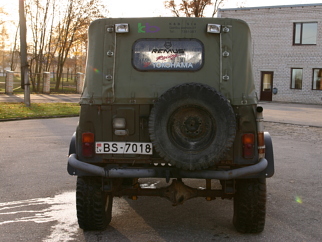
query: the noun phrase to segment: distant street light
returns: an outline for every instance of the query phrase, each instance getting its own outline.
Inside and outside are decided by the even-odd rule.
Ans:
[[[30,86],[28,72],[27,52],[26,35],[26,21],[24,7],[24,0],[19,0],[19,10],[20,30],[20,43],[21,63],[21,86],[24,90],[24,102],[27,107],[31,106],[30,105]]]

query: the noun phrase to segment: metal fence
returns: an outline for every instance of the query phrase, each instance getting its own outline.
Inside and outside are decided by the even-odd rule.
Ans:
[[[56,73],[51,72],[50,75],[50,93],[77,93],[77,74],[65,73],[62,74],[62,76],[60,84],[58,90],[55,90],[56,84]],[[31,92],[35,92],[42,93],[43,87],[43,73],[34,73],[33,76],[29,77],[30,82]],[[14,72],[13,91],[13,93],[21,93],[24,91],[21,87],[21,73],[19,72]],[[0,93],[5,93],[5,88],[6,72],[0,72]],[[39,84],[40,86],[37,85]]]

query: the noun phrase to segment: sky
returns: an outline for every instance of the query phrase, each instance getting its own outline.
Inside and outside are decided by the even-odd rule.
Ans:
[[[111,17],[139,17],[164,16],[174,16],[169,10],[165,10],[164,4],[164,0],[141,0],[109,1],[105,1],[109,9]],[[263,0],[259,1],[253,0],[226,0],[224,4],[221,8],[235,8],[240,6],[241,4],[245,7],[269,6],[282,5],[304,4],[317,3],[322,3],[321,0],[317,1],[311,0]],[[207,16],[211,17],[211,13],[212,9],[209,9],[210,12]]]
[[[166,10],[164,6],[164,0],[101,0],[102,3],[104,3],[109,11],[108,17],[156,17],[160,16],[167,17],[174,16],[170,10]],[[221,6],[221,8],[236,8],[241,6],[246,7],[274,6],[279,5],[311,4],[317,3],[321,3],[321,0],[260,0],[225,0],[224,5]],[[0,0],[0,7],[3,7],[8,14],[7,16],[0,15],[0,17],[7,21],[6,28],[9,37],[6,43],[7,46],[10,46],[15,34],[17,28],[17,24],[19,20],[19,0]],[[208,11],[205,11],[205,16],[210,18],[213,10],[213,7],[208,7]],[[27,31],[27,38],[28,36],[28,29]]]
[[[109,17],[144,17],[167,16],[173,16],[169,10],[165,10],[164,4],[164,0],[102,0],[106,5],[109,10]],[[312,3],[321,3],[321,1],[307,0],[263,0],[259,1],[253,0],[226,0],[222,8],[235,8],[241,5],[241,4],[245,7],[269,6],[280,5],[307,4]],[[4,7],[9,14],[7,17],[8,20],[14,20],[18,18],[18,6],[19,0],[0,0],[0,7]],[[211,9],[209,9],[209,18],[211,15]]]

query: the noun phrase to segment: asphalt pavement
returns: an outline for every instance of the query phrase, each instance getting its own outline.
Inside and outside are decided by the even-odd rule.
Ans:
[[[264,120],[266,121],[280,123],[286,123],[307,126],[322,127],[322,104],[306,104],[292,103],[270,102],[261,102],[258,104],[264,108]],[[65,102],[69,102],[78,103],[80,99],[80,94],[30,94],[31,103],[46,103]],[[0,105],[4,102],[24,102],[24,95],[20,94],[14,95],[0,94]]]

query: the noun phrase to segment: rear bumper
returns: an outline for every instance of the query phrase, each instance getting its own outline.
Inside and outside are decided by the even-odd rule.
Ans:
[[[71,154],[68,159],[68,165],[72,167],[77,170],[87,173],[91,175],[104,177],[109,178],[153,178],[151,177],[160,178],[192,178],[211,179],[228,180],[242,178],[255,175],[262,172],[266,169],[268,165],[268,161],[264,158],[260,159],[260,161],[256,164],[241,168],[234,169],[230,170],[216,171],[211,170],[191,171],[186,171],[173,167],[164,167],[142,168],[110,168],[110,169],[101,167],[78,160],[76,154]],[[76,175],[76,173],[70,173],[68,173],[72,175]]]

